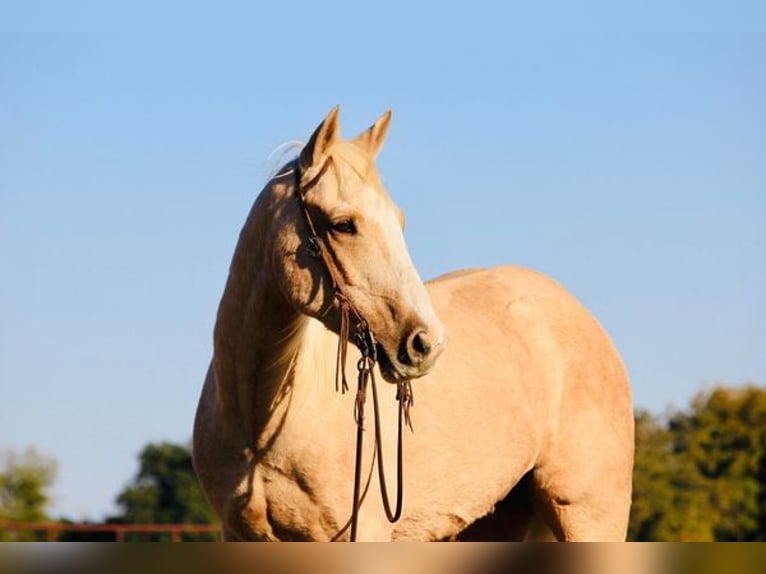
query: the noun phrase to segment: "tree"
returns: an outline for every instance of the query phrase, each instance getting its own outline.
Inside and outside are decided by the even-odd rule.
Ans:
[[[766,541],[766,482],[764,472],[766,465],[766,389],[750,385],[739,388],[718,387],[709,392],[700,393],[693,399],[690,413],[679,413],[670,420],[670,428],[675,437],[676,449],[688,455],[700,476],[707,484],[707,502],[717,517],[713,526],[716,541]]]
[[[629,533],[631,540],[689,540],[766,541],[766,389],[750,385],[742,387],[717,387],[710,391],[698,393],[687,411],[678,411],[663,419],[654,418],[649,413],[639,412],[636,416],[636,458],[634,470],[634,491]]]
[[[43,522],[48,520],[47,508],[50,502],[50,496],[48,491],[55,479],[57,467],[55,460],[41,454],[33,448],[29,448],[20,454],[12,451],[4,452],[0,477],[0,521],[35,522]],[[0,540],[8,539],[8,534],[0,532]],[[26,539],[21,534],[14,539]]]
[[[117,503],[121,510],[119,515],[109,520],[112,522],[142,524],[210,524],[216,522],[216,516],[206,500],[193,470],[190,447],[166,442],[159,444],[147,444],[140,454],[140,468],[133,482],[118,495]]]
[[[677,451],[673,435],[662,422],[645,411],[639,411],[636,416],[636,449],[634,471],[633,500],[629,528],[629,540],[644,541],[713,540],[712,526],[714,518],[708,505],[706,485],[697,472],[689,456],[685,453]]]

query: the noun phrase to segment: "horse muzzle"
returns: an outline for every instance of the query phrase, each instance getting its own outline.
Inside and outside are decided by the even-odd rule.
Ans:
[[[440,326],[429,328],[418,326],[401,339],[395,353],[390,352],[387,346],[378,341],[376,345],[379,366],[384,379],[392,384],[423,377],[431,371],[445,347],[445,341],[444,328]]]

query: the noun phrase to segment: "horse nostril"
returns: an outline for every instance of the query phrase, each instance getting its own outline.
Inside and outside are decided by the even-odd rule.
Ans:
[[[432,357],[434,350],[434,342],[425,328],[417,328],[401,341],[397,355],[397,358],[402,365],[413,367],[419,367]]]
[[[414,355],[424,358],[431,352],[431,344],[427,337],[426,331],[420,330],[415,333],[412,337],[411,346],[413,352],[414,350]]]

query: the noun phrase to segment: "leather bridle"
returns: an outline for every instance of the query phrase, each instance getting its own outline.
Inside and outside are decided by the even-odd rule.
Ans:
[[[410,408],[414,404],[410,380],[397,383],[398,418],[397,471],[397,492],[395,508],[392,512],[386,484],[383,460],[378,395],[374,368],[377,361],[377,349],[375,339],[369,324],[345,293],[338,271],[328,252],[328,247],[322,240],[317,232],[305,198],[306,193],[316,186],[332,164],[332,158],[329,158],[314,177],[302,186],[300,159],[295,162],[296,186],[296,195],[308,233],[307,244],[309,253],[313,258],[321,259],[332,283],[333,295],[340,311],[339,343],[336,358],[336,390],[348,391],[345,368],[352,317],[354,321],[354,342],[362,355],[357,364],[357,391],[354,410],[354,416],[357,428],[352,515],[348,523],[335,535],[335,541],[351,526],[350,541],[356,541],[359,511],[369,486],[373,468],[371,466],[364,492],[361,493],[362,459],[366,396],[369,382],[372,388],[374,415],[375,445],[372,463],[373,467],[377,459],[380,490],[386,517],[392,524],[401,517],[403,501],[403,428],[406,423],[412,431]]]

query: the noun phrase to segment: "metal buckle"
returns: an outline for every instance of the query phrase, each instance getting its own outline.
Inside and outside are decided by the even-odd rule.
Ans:
[[[356,325],[355,342],[362,356],[362,361],[370,360],[374,364],[377,360],[377,351],[373,334],[366,322],[367,321],[361,321]]]
[[[312,235],[308,237],[308,251],[311,256],[315,258],[321,258],[321,246],[319,242],[317,237]]]

